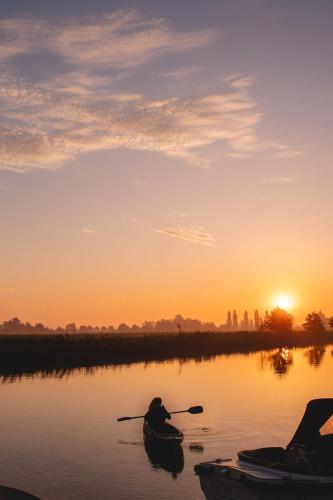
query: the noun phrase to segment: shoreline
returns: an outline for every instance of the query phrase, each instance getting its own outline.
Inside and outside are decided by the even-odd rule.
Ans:
[[[222,354],[242,354],[284,347],[290,348],[315,346],[333,344],[333,331],[319,332],[295,331],[275,333],[271,332],[240,332],[199,332],[176,334],[27,334],[4,334],[0,336],[0,376],[5,377],[17,376],[39,372],[48,372],[83,368],[144,362],[165,361],[175,359],[193,359],[202,360]]]

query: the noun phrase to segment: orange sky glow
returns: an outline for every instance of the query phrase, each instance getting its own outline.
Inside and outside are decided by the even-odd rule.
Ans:
[[[331,295],[333,279],[331,218],[333,213],[330,120],[332,70],[331,59],[332,31],[328,24],[330,5],[320,1],[315,17],[310,6],[283,5],[278,2],[257,2],[253,8],[242,1],[242,16],[231,2],[216,2],[213,10],[197,6],[186,16],[172,2],[149,4],[126,9],[86,5],[72,14],[46,2],[42,10],[27,12],[9,6],[0,19],[0,80],[1,137],[0,142],[0,216],[1,238],[0,277],[0,322],[17,315],[22,321],[41,322],[52,327],[69,323],[100,325],[132,324],[180,315],[224,324],[228,310],[264,312],[278,305],[289,310],[300,325],[308,312],[321,310],[330,317],[333,313]]]

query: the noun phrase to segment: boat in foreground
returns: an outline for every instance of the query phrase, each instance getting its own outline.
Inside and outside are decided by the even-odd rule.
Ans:
[[[208,500],[333,500],[333,428],[332,424],[333,406],[333,398],[311,400],[307,406],[305,413],[294,436],[286,449],[278,447],[243,451],[238,453],[238,459],[232,460],[226,460],[220,459],[208,462],[201,463],[195,466],[195,471],[199,476],[202,490]]]

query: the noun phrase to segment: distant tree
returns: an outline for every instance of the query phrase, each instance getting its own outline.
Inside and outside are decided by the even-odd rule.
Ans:
[[[121,333],[126,333],[130,332],[131,328],[127,324],[123,323],[120,323],[117,329],[118,332]]]
[[[196,331],[201,331],[204,329],[203,324],[200,320],[188,318],[186,320],[186,330],[189,331],[193,332]]]
[[[144,321],[143,325],[142,323],[141,331],[145,333],[153,332],[154,330],[154,323],[151,321]]]
[[[313,311],[306,316],[305,321],[302,326],[305,330],[310,331],[318,332],[322,332],[325,330],[325,326],[321,314]]]
[[[34,331],[43,332],[48,330],[45,326],[40,323],[38,323],[34,327],[28,322],[24,324],[16,317],[14,318],[4,322],[1,329],[3,332],[12,333],[33,333]]]
[[[185,326],[185,320],[181,314],[176,314],[173,320],[174,326],[174,330],[175,330],[179,333],[186,330]]]
[[[328,322],[329,326],[333,329],[333,316],[330,318],[329,318]]]
[[[236,311],[234,309],[232,317],[232,325],[234,330],[238,330],[238,316]]]
[[[248,330],[249,328],[249,316],[247,311],[245,309],[243,319],[243,326],[245,330]]]
[[[75,323],[71,323],[67,324],[65,328],[66,332],[71,333],[75,333],[77,330]]]
[[[265,319],[261,325],[261,329],[264,330],[279,332],[288,331],[292,330],[294,320],[293,316],[283,309],[278,307],[271,311],[271,313],[265,312]]]
[[[45,331],[46,328],[45,327],[42,323],[36,323],[34,327],[34,330],[37,332],[41,332]]]
[[[260,318],[258,310],[255,310],[254,313],[254,328],[257,332],[260,328]]]
[[[231,330],[232,328],[232,320],[231,311],[228,311],[227,314],[227,319],[226,324],[227,330]]]
[[[16,317],[14,317],[14,318],[7,321],[4,321],[3,326],[5,331],[16,332],[22,331],[24,328],[24,324]]]
[[[157,332],[161,332],[166,333],[164,332],[169,332],[173,331],[174,327],[172,321],[164,319],[161,319],[156,322],[154,329]]]
[[[216,331],[217,329],[217,328],[214,322],[205,322],[203,325],[203,330],[206,331],[213,332],[211,331]]]

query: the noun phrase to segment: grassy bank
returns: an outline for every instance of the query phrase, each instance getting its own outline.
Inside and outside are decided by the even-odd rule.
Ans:
[[[184,359],[201,359],[220,354],[245,353],[282,347],[303,347],[317,345],[333,344],[333,332],[325,332],[321,333],[300,331],[279,333],[257,332],[197,332],[182,334],[148,334],[144,335],[122,334],[64,334],[18,335],[0,335],[0,375],[4,376],[17,375],[39,371],[46,371],[84,367],[103,366],[111,364],[119,364],[146,361],[160,361],[177,358]]]

